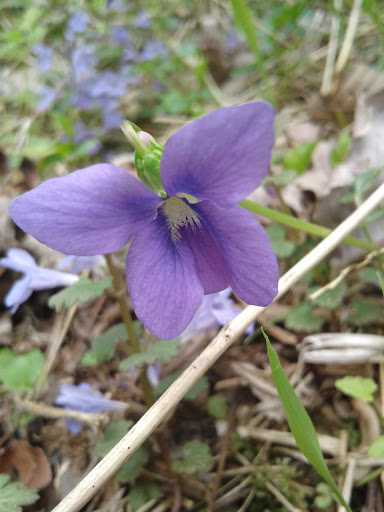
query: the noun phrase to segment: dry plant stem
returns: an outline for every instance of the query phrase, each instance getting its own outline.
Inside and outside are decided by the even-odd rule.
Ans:
[[[248,306],[238,316],[222,329],[207,347],[134,426],[128,433],[104,458],[64,499],[54,510],[54,512],[78,512],[87,501],[98,491],[129,457],[150,435],[162,422],[193,385],[241,334],[251,322],[255,321],[265,307]],[[384,199],[384,183],[374,193],[325,239],[285,274],[279,281],[279,290],[277,298],[283,295],[307,272],[326,257],[341,241],[349,233]]]
[[[336,56],[338,39],[339,29],[339,20],[338,16],[333,15],[331,19],[331,28],[326,60],[322,83],[321,87],[320,92],[322,96],[328,96],[331,91],[332,81],[334,66]],[[334,0],[334,7],[336,11],[340,11],[342,6],[341,0]]]
[[[301,510],[293,506],[281,492],[270,482],[266,482],[266,487],[275,497],[289,512],[301,512]]]
[[[129,339],[129,341],[134,352],[139,352],[140,350],[134,329],[132,319],[126,303],[122,288],[119,283],[119,279],[117,274],[116,269],[113,263],[112,256],[109,254],[105,256],[108,269],[110,274],[112,278],[113,286],[116,296],[116,298],[119,304],[123,320]]]
[[[40,375],[34,390],[33,392],[33,396],[36,400],[39,396],[45,381],[49,374],[56,358],[58,352],[66,335],[71,324],[74,316],[77,310],[78,305],[77,301],[66,313],[63,320],[60,316],[59,321],[59,326],[54,325],[53,332],[53,341],[49,348],[47,358],[43,369]]]
[[[347,28],[343,42],[336,62],[335,69],[335,73],[340,73],[344,67],[347,62],[349,56],[353,45],[353,41],[357,28],[362,0],[354,0],[353,6],[351,12],[349,19]]]

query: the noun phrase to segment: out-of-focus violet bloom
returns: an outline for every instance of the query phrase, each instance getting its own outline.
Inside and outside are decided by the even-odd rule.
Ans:
[[[71,40],[75,34],[78,34],[84,32],[89,22],[89,16],[86,12],[81,9],[76,9],[72,14],[68,21],[66,29],[65,34],[66,39]]]
[[[40,291],[65,286],[69,286],[78,280],[77,276],[56,270],[47,269],[38,266],[32,256],[25,250],[18,248],[13,248],[8,250],[5,257],[0,259],[0,265],[11,270],[24,274],[19,280],[14,283],[4,300],[4,305],[10,309],[10,313],[14,314],[20,305],[28,299],[34,291]]]
[[[96,67],[98,63],[98,60],[94,53],[93,48],[85,46],[75,48],[72,52],[71,57],[73,71],[75,80],[77,81],[94,73]]]
[[[39,72],[42,73],[46,71],[51,67],[52,55],[53,51],[51,47],[49,47],[42,43],[37,43],[32,49],[32,54],[37,57],[38,67]]]
[[[106,5],[107,9],[114,10],[115,12],[119,12],[122,13],[127,12],[128,8],[128,6],[125,1],[119,0],[107,0]]]
[[[144,44],[140,52],[137,57],[137,60],[142,62],[147,61],[153,60],[156,56],[164,56],[167,54],[167,50],[161,41],[148,41],[144,43]]]
[[[262,306],[268,305],[277,294],[278,274],[277,261],[264,231],[251,214],[236,205],[258,186],[267,173],[273,141],[273,108],[266,102],[253,102],[238,106],[221,108],[197,119],[179,129],[166,143],[160,160],[160,178],[167,197],[160,197],[147,188],[127,171],[109,164],[98,164],[45,182],[15,200],[10,207],[10,213],[16,224],[42,242],[59,251],[79,255],[106,254],[120,249],[133,237],[126,260],[126,277],[133,307],[137,316],[149,330],[161,339],[171,339],[181,334],[194,316],[204,295],[218,292],[230,286],[238,297],[246,303]]]
[[[137,14],[133,22],[134,26],[141,29],[146,29],[150,27],[150,21],[148,13],[145,9],[140,9]]]
[[[104,259],[101,255],[91,256],[81,256],[67,255],[61,260],[57,266],[57,269],[73,274],[77,274],[85,270],[89,270],[97,266],[100,266],[104,264]]]
[[[41,85],[37,90],[36,92],[37,96],[37,108],[39,112],[46,110],[52,103],[55,100],[56,96],[56,90],[51,87],[45,85]]]
[[[183,343],[189,340],[199,333],[204,332],[217,327],[225,325],[227,321],[232,320],[241,310],[230,297],[231,289],[228,288],[220,292],[214,294],[204,295],[201,303],[195,315],[185,330],[181,335],[180,338]],[[247,328],[246,332],[249,334],[253,331],[253,324]]]
[[[110,36],[113,42],[115,42],[121,45],[126,45],[130,36],[130,30],[122,26],[117,25],[112,27]]]
[[[63,384],[60,386],[59,393],[55,400],[55,404],[61,406],[67,410],[72,410],[90,413],[98,413],[104,411],[121,409],[121,403],[116,401],[110,400],[99,394],[93,392],[90,385],[86,383],[80,383],[79,385]],[[66,424],[69,431],[72,435],[78,434],[82,430],[83,424],[75,420],[67,419]]]

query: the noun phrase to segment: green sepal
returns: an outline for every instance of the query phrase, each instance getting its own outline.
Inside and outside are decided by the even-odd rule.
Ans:
[[[143,155],[142,155],[135,151],[134,160],[135,167],[137,171],[138,176],[142,183],[154,192],[162,197],[166,197],[166,193],[162,186],[160,176],[160,162],[163,149],[161,145],[153,141],[150,140],[149,151]]]

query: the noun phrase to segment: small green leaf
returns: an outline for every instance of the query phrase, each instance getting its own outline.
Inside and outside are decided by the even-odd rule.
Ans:
[[[198,380],[186,394],[184,397],[185,400],[194,400],[197,396],[208,388],[208,380],[205,375]],[[162,395],[173,383],[177,378],[181,375],[182,371],[178,370],[163,378],[155,389],[155,395],[158,397]]]
[[[332,166],[336,166],[344,161],[348,154],[349,149],[351,140],[351,135],[347,133],[340,133],[333,147],[331,155],[330,162]]]
[[[57,312],[64,308],[68,308],[74,305],[78,301],[84,303],[92,298],[101,296],[105,290],[111,287],[112,281],[111,275],[106,277],[98,281],[92,281],[89,279],[79,279],[79,281],[50,297],[48,304],[51,308],[54,308]]]
[[[192,475],[198,472],[202,472],[207,470],[212,460],[212,456],[208,444],[196,440],[185,443],[182,449],[183,460],[174,461],[171,466],[174,473]]]
[[[39,497],[36,491],[32,489],[25,488],[21,482],[16,482],[8,483],[10,478],[8,474],[0,474],[0,508],[1,512],[22,512],[22,507],[34,503]]]
[[[325,291],[318,296],[312,299],[312,303],[318,306],[323,307],[329,309],[334,309],[338,307],[342,302],[347,289],[345,282],[342,281],[334,287]],[[321,287],[315,286],[317,287],[312,287],[308,290],[307,295],[309,297]]]
[[[122,371],[128,371],[133,366],[137,368],[142,368],[143,366],[152,364],[156,361],[159,361],[163,364],[168,364],[171,360],[171,359],[177,355],[179,347],[179,339],[176,339],[170,340],[160,340],[154,343],[144,352],[136,353],[121,361],[119,368]]]
[[[270,184],[275,185],[280,188],[286,186],[292,182],[298,177],[298,173],[293,169],[287,169],[273,175],[268,175],[263,181],[263,185],[266,185]]]
[[[328,468],[325,463],[317,437],[315,429],[305,409],[296,395],[280,364],[278,357],[271,345],[267,335],[263,332],[267,347],[269,360],[271,365],[272,377],[284,409],[289,427],[300,451],[333,491],[338,502],[343,505],[350,512],[350,508],[345,502]]]
[[[371,444],[368,450],[368,456],[372,458],[380,458],[384,456],[384,435],[381,435]]]
[[[97,441],[94,447],[94,453],[102,457],[106,455],[126,434],[133,425],[133,421],[121,420],[120,421],[111,423],[108,425],[101,440]]]
[[[284,229],[281,225],[277,224],[271,224],[265,230],[269,239],[272,248],[277,257],[283,258],[288,257],[292,255],[295,249],[295,244],[290,241],[286,239],[286,233]]]
[[[88,366],[95,366],[103,362],[111,360],[114,355],[115,345],[118,340],[126,341],[128,340],[126,329],[122,322],[111,327],[91,341],[91,349],[85,352],[81,360],[81,364]]]
[[[151,481],[147,482],[139,482],[134,484],[131,488],[129,495],[129,502],[134,512],[139,509],[151,500],[159,498],[161,494],[161,490],[159,486],[154,482]]]
[[[309,302],[305,302],[292,307],[287,314],[285,321],[286,328],[298,332],[302,331],[309,332],[315,332],[319,330],[322,326],[324,322],[324,317],[319,315],[315,316],[312,315],[313,307]]]
[[[382,276],[377,272],[377,276],[379,280],[381,287],[383,295],[384,298],[384,280]]]
[[[226,417],[227,413],[227,406],[225,397],[221,395],[213,395],[208,398],[207,403],[207,411],[213,418],[217,419],[221,419]]]
[[[0,349],[0,379],[6,387],[16,391],[28,391],[33,385],[41,373],[44,363],[44,358],[41,352],[35,348],[24,354],[15,354],[7,347]]]
[[[359,326],[368,325],[374,323],[382,317],[383,311],[382,306],[376,303],[367,300],[357,299],[350,303],[350,307],[354,311],[349,315],[348,320],[352,325]]]
[[[377,389],[377,384],[370,378],[365,378],[358,376],[346,376],[342,378],[335,381],[335,386],[338,390],[347,395],[366,402],[373,402],[373,396]]]
[[[149,459],[148,451],[144,446],[140,446],[121,467],[116,473],[115,476],[119,483],[133,483],[137,479],[140,474],[142,469],[147,463]]]
[[[302,143],[287,151],[283,160],[285,170],[291,169],[295,170],[299,174],[300,174],[307,169],[310,163],[311,159],[312,153],[317,143],[315,142],[311,142],[307,143]]]

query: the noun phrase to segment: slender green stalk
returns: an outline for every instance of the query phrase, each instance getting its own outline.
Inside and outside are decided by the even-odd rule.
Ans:
[[[270,101],[276,106],[275,92],[267,73],[264,67],[263,56],[260,50],[253,21],[253,15],[244,1],[245,0],[231,0],[232,8],[235,21],[239,28],[243,33],[249,47],[253,54],[257,68],[264,83],[267,89]]]
[[[241,207],[282,224],[325,239],[333,230],[308,222],[304,221],[260,205],[248,200],[244,200],[239,203]],[[360,248],[369,251],[376,251],[380,249],[378,246],[370,242],[364,241],[347,235],[342,241],[342,243]]]

